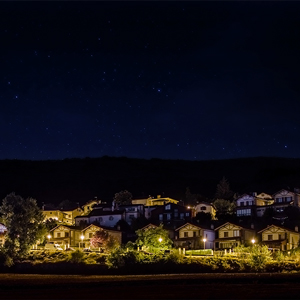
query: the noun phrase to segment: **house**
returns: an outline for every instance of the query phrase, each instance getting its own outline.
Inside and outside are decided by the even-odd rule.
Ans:
[[[45,218],[44,221],[48,219],[53,219],[63,223],[65,223],[69,225],[73,225],[75,222],[75,217],[82,214],[83,210],[77,205],[73,207],[66,209],[63,208],[63,207],[59,209],[59,208],[50,207],[46,205],[43,205],[42,210],[43,213]]]
[[[215,229],[216,235],[214,246],[214,250],[219,250],[232,249],[240,245],[245,244],[251,244],[251,240],[254,238],[255,239],[256,234],[255,230],[248,228],[243,227],[239,225],[234,224],[230,222],[226,222],[226,223],[220,226]]]
[[[132,224],[132,220],[135,219],[140,218],[138,217],[144,216],[144,205],[138,204],[132,204],[130,205],[119,205],[119,210],[124,210],[125,212],[125,221],[130,225]]]
[[[175,230],[177,234],[175,237],[174,244],[177,247],[182,247],[188,249],[213,249],[214,245],[215,235],[215,231],[212,229],[204,228],[200,226],[189,222],[179,227]]]
[[[145,206],[150,206],[163,205],[167,203],[171,203],[178,204],[179,201],[168,197],[161,197],[161,195],[157,195],[157,198],[152,197],[150,196],[146,199],[136,199],[132,200],[132,204],[141,204]]]
[[[122,232],[117,230],[114,230],[110,228],[108,228],[100,227],[92,224],[81,230],[80,237],[81,247],[85,248],[89,248],[91,247],[90,242],[90,240],[94,235],[97,231],[103,230],[107,231],[107,233],[115,239],[120,246],[122,242]]]
[[[236,202],[237,206],[236,207],[236,213],[237,217],[243,217],[248,216],[257,217],[261,217],[264,213],[267,207],[270,207],[274,202],[274,201],[271,195],[264,193],[260,193],[258,196],[256,192],[255,192],[251,194],[244,194],[237,199]]]
[[[94,206],[102,202],[100,201],[102,200],[95,199],[93,199],[89,201],[82,206],[83,214],[83,215],[87,215],[91,210],[92,212],[93,206]]]
[[[198,214],[196,213],[204,212],[202,213],[207,213],[211,214],[212,220],[216,219],[216,209],[214,205],[210,203],[202,201],[203,202],[199,202],[196,206],[194,206],[192,211],[193,213],[193,217],[194,217]]]
[[[187,221],[191,221],[192,215],[192,209],[179,205],[172,203],[166,203],[168,204],[158,206],[152,211],[151,216],[151,220],[153,220],[160,223],[167,224],[172,222],[174,225],[181,225]],[[179,227],[177,226],[174,228]]]
[[[54,242],[58,244],[64,249],[71,247],[77,247],[79,246],[81,229],[77,226],[63,225],[59,225],[54,228],[50,230],[48,238],[49,241]]]
[[[261,230],[258,233],[260,236],[261,243],[267,245],[269,249],[276,250],[290,250],[295,248],[299,245],[300,235],[298,231],[298,227],[296,225],[295,230],[293,230],[275,225],[269,225],[268,227]]]
[[[105,210],[101,207],[97,208],[94,207],[92,211],[86,216],[77,216],[75,219],[75,225],[78,226],[84,227],[87,225],[93,224],[101,226],[110,227],[115,227],[119,220],[125,220],[125,210]]]
[[[273,194],[274,201],[273,208],[276,212],[283,212],[285,208],[291,205],[298,207],[300,206],[300,203],[299,199],[300,195],[298,192],[294,192],[284,189],[283,189]]]

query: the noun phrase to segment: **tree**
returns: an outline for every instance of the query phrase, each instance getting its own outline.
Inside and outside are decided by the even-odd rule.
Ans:
[[[124,191],[120,191],[120,192],[115,194],[114,199],[113,199],[115,207],[118,207],[120,205],[128,205],[132,204],[132,195],[129,191],[125,190]]]
[[[224,177],[223,177],[218,184],[217,187],[215,195],[215,198],[218,199],[232,200],[232,198],[234,194],[231,190],[230,187],[228,180]]]
[[[213,203],[213,204],[216,208],[216,215],[217,219],[222,220],[234,215],[235,209],[235,203],[231,202],[228,200],[220,199],[216,199]]]
[[[29,251],[32,245],[36,244],[38,240],[42,240],[47,232],[44,223],[44,216],[41,209],[38,206],[36,200],[31,198],[23,199],[21,196],[11,193],[4,198],[0,207],[0,211],[4,225],[7,227],[7,233],[4,245],[4,250],[8,257],[9,257],[13,260],[23,256]]]
[[[90,240],[90,244],[92,248],[96,248],[105,247],[105,245],[107,241],[109,236],[108,232],[102,229],[100,230],[95,232],[95,233],[91,239]]]
[[[136,245],[140,247],[144,247],[150,251],[153,252],[157,252],[161,250],[168,249],[172,246],[172,240],[169,238],[167,230],[163,229],[163,225],[162,224],[159,226],[154,228],[150,228],[145,230],[140,229],[136,231],[137,236]]]

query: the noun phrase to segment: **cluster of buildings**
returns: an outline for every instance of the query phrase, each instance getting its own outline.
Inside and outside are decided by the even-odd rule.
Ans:
[[[89,248],[90,240],[97,231],[104,229],[120,244],[135,240],[135,230],[158,226],[162,223],[169,233],[169,237],[173,240],[174,246],[189,249],[199,249],[230,250],[241,244],[248,245],[252,243],[258,243],[268,245],[269,249],[278,250],[289,250],[295,248],[299,245],[300,237],[298,226],[290,227],[285,227],[281,221],[285,219],[284,210],[288,207],[295,207],[299,210],[300,202],[300,194],[298,189],[291,191],[283,189],[272,195],[264,193],[242,194],[236,201],[235,222],[227,221],[222,222],[216,218],[217,211],[213,204],[206,202],[201,202],[192,207],[186,206],[180,201],[171,198],[158,196],[144,199],[134,199],[130,205],[119,205],[103,203],[99,199],[94,199],[81,206],[77,205],[69,209],[48,207],[43,205],[42,210],[46,219],[56,220],[58,225],[49,231],[48,240],[59,244],[64,249],[71,247]],[[252,222],[252,220],[262,220],[266,209],[272,209],[280,222],[274,222],[263,227],[257,225],[260,221]],[[201,222],[200,213],[210,214],[209,223]],[[0,244],[4,242],[5,237],[4,230],[0,225]],[[249,222],[244,222],[245,218]]]

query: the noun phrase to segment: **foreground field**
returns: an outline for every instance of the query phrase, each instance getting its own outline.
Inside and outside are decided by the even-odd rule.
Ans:
[[[299,299],[300,291],[300,274],[265,273],[221,274],[220,273],[210,274],[171,274],[167,275],[163,274],[157,275],[95,276],[70,275],[4,274],[0,274],[0,287],[1,299],[5,300],[8,299]]]

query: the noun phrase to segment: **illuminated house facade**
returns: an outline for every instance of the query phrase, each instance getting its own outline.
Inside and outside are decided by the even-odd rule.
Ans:
[[[43,206],[42,211],[44,215],[45,219],[44,218],[45,222],[47,219],[53,219],[63,223],[65,223],[69,225],[74,225],[75,223],[75,217],[82,214],[83,212],[83,210],[79,207],[78,206],[72,209],[67,210],[54,208],[48,208],[47,206]]]
[[[206,202],[200,202],[194,207],[193,208],[192,213],[193,211],[193,216],[196,216],[197,213],[202,213],[200,212],[207,213],[211,214],[212,218],[212,220],[215,220],[216,218],[216,209],[214,205],[210,203]]]
[[[219,250],[232,249],[238,246],[243,244],[247,244],[250,245],[253,238],[254,240],[256,236],[256,232],[253,229],[245,228],[241,226],[228,222],[220,226],[215,229],[216,234],[216,238],[214,244],[214,248],[215,250]]]
[[[92,224],[93,225],[90,225],[81,231],[80,235],[80,239],[81,247],[84,248],[92,248],[90,244],[90,240],[94,235],[97,231],[102,230],[108,231],[106,232],[115,239],[120,246],[122,242],[122,233],[123,232],[119,231],[97,226]]]
[[[213,249],[214,245],[215,235],[215,231],[212,229],[204,228],[198,225],[190,223],[187,223],[176,229],[176,233],[174,243],[175,246],[187,249]]]
[[[258,235],[259,233],[262,244],[267,245],[269,249],[274,250],[282,250],[280,251],[290,250],[295,248],[299,246],[300,235],[298,231],[298,227],[296,225],[295,230],[288,229],[281,226],[273,225],[271,225],[266,228],[258,232]]]
[[[52,229],[49,233],[51,237],[47,239],[60,245],[64,249],[71,247],[79,247],[86,248],[90,247],[90,240],[97,230],[103,229],[107,231],[109,235],[113,236],[120,245],[122,241],[122,232],[117,230],[109,229],[102,227],[94,225],[90,225],[83,229],[77,226],[59,225]]]

